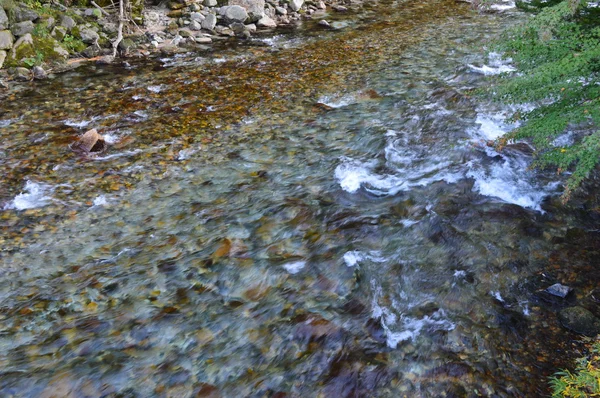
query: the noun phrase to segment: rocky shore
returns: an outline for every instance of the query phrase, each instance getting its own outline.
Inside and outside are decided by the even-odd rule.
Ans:
[[[72,5],[61,4],[53,0],[27,1],[0,0],[0,80],[26,80],[46,78],[49,72],[56,72],[73,68],[85,62],[111,63],[116,57],[142,57],[157,53],[174,53],[208,49],[216,42],[227,40],[241,40],[282,27],[290,28],[298,25],[304,19],[316,19],[322,28],[330,28],[330,23],[326,19],[329,12],[342,12],[359,9],[363,3],[359,0],[174,0],[157,4],[127,3],[125,17],[121,18],[118,5],[112,2],[82,0]],[[120,31],[120,20],[124,23],[121,36]]]

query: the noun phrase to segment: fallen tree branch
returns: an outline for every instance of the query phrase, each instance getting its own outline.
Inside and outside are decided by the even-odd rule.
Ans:
[[[56,1],[52,1],[52,4],[58,7],[64,11],[68,10],[69,9],[65,6]]]
[[[103,15],[108,16],[110,16],[110,14],[101,7],[94,1],[91,1],[91,4],[101,11]]]

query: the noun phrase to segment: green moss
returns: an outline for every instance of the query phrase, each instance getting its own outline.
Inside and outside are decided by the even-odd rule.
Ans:
[[[31,67],[45,63],[51,64],[64,61],[64,56],[55,50],[60,45],[57,41],[50,37],[41,37],[33,36],[33,44],[24,44],[15,49],[14,58],[11,50],[5,64],[8,67],[24,66],[31,68]]]

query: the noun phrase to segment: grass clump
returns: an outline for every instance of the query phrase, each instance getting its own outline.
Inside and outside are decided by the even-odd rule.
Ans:
[[[550,384],[552,391],[552,398],[577,398],[600,397],[600,342],[596,342],[592,348],[589,358],[582,358],[578,360],[576,368],[573,373],[567,370],[557,372],[550,380]]]

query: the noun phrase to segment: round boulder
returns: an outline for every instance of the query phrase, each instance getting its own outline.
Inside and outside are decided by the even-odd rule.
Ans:
[[[577,306],[566,308],[560,311],[558,317],[562,325],[573,332],[587,336],[594,337],[600,333],[600,319],[594,316],[591,312],[584,308]]]
[[[222,17],[229,23],[233,23],[237,22],[242,23],[248,18],[248,14],[246,10],[242,7],[238,5],[231,6],[225,6],[221,8],[219,12]]]

